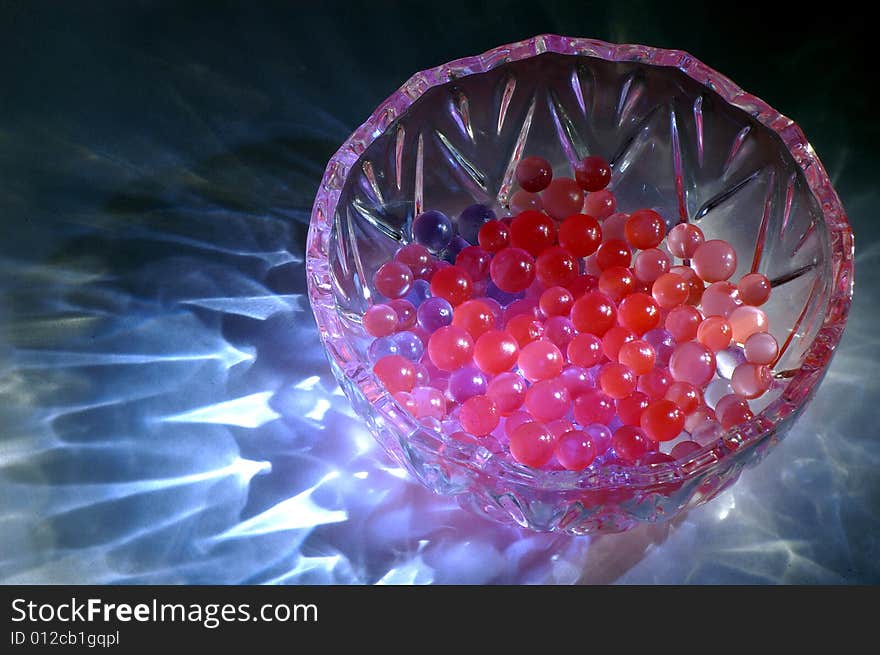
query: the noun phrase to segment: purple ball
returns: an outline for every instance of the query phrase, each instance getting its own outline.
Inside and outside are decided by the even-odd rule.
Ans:
[[[605,425],[598,423],[594,423],[587,426],[583,427],[583,431],[590,437],[594,445],[596,454],[602,454],[610,448],[612,437],[612,431]]]
[[[399,354],[408,359],[414,362],[418,362],[422,356],[424,349],[424,345],[418,335],[410,331],[401,331],[391,336],[391,338],[399,350]]]
[[[438,211],[432,210],[421,213],[412,222],[412,234],[415,241],[434,252],[439,252],[449,245],[454,233],[452,221],[444,214]]]
[[[414,307],[418,308],[426,299],[430,297],[430,284],[427,280],[421,279],[415,279],[411,291],[403,298],[410,302]]]
[[[642,339],[648,343],[654,348],[656,355],[656,363],[664,366],[668,365],[671,356],[676,346],[676,342],[671,333],[663,328],[655,328],[645,333]]]
[[[368,351],[368,356],[370,361],[375,364],[380,359],[384,356],[401,354],[399,347],[391,336],[376,338],[370,345]]]
[[[486,296],[495,300],[503,307],[505,307],[514,301],[525,297],[525,292],[514,293],[516,294],[506,292],[498,288],[491,280],[487,286]]]
[[[485,394],[487,387],[487,381],[485,375],[475,367],[470,366],[466,366],[451,373],[449,380],[449,393],[456,402],[462,402],[476,395],[480,395]]]
[[[448,246],[443,252],[443,259],[454,265],[454,263],[458,255],[463,249],[472,245],[460,236],[457,235],[453,237]]]
[[[424,301],[419,307],[417,311],[417,318],[420,325],[428,332],[432,333],[441,327],[447,326],[451,324],[453,316],[453,309],[451,304],[443,298],[437,297],[431,297]]]
[[[476,244],[479,230],[485,223],[496,218],[495,212],[487,206],[482,204],[473,204],[464,209],[459,216],[456,222],[456,226],[459,234],[471,244]]]

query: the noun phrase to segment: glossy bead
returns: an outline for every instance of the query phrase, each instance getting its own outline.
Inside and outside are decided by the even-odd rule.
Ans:
[[[474,396],[485,394],[487,390],[487,380],[484,374],[473,366],[465,366],[449,374],[448,385],[448,390],[450,395],[455,402],[461,403]]]
[[[526,394],[525,403],[526,410],[537,420],[544,422],[560,419],[567,414],[571,406],[571,399],[565,384],[558,378],[541,380],[531,385]]]
[[[601,271],[616,266],[625,267],[629,267],[632,259],[631,251],[625,241],[611,239],[604,242],[600,245],[596,253],[596,264]]]
[[[603,158],[596,155],[592,155],[584,158],[574,165],[575,179],[581,188],[589,192],[594,192],[602,190],[607,186],[611,179],[612,172],[609,163]]]
[[[748,338],[754,334],[768,331],[768,320],[766,315],[761,309],[748,305],[744,305],[733,310],[728,317],[732,330],[732,337],[735,342],[740,343],[744,343]]]
[[[493,283],[501,290],[510,293],[520,292],[528,288],[532,283],[535,277],[535,263],[533,257],[526,251],[519,248],[509,247],[495,254],[490,265],[490,273]]]
[[[756,364],[770,365],[774,363],[778,355],[779,349],[777,341],[772,335],[767,332],[757,332],[748,337],[745,342],[744,347],[745,358],[749,362]]]
[[[599,290],[604,293],[617,302],[630,293],[634,292],[635,284],[635,279],[632,271],[628,268],[624,267],[615,266],[604,269],[599,277],[598,286]]]
[[[537,312],[537,308],[536,304],[532,298],[525,298],[511,302],[503,311],[503,319],[505,323],[509,322],[512,318],[518,315],[526,315],[536,319],[540,318]]]
[[[418,278],[414,280],[411,290],[404,298],[406,300],[411,303],[414,307],[418,308],[424,301],[430,297],[430,284],[427,279]],[[434,268],[432,263],[432,267],[428,275],[433,275]]]
[[[598,248],[602,241],[603,231],[595,217],[583,214],[574,214],[567,217],[561,224],[558,231],[558,240],[560,245],[568,250],[576,257],[582,258],[593,254]]]
[[[645,431],[639,427],[631,425],[623,425],[614,432],[612,439],[612,446],[616,455],[625,463],[633,465],[654,449],[654,443],[648,437]]]
[[[568,178],[557,178],[552,180],[541,195],[544,210],[555,220],[560,221],[573,214],[579,213],[583,207],[584,201],[583,191],[574,179]]]
[[[661,275],[653,282],[652,289],[652,296],[661,308],[666,309],[671,309],[686,302],[690,293],[690,286],[686,279],[675,273],[666,273]]]
[[[554,316],[547,318],[544,324],[544,336],[557,346],[561,352],[566,352],[570,342],[577,333],[570,319],[564,316]]]
[[[524,410],[518,410],[506,417],[504,423],[504,431],[509,439],[517,428],[524,424],[534,422],[534,420],[528,412]]]
[[[653,369],[656,359],[656,354],[654,349],[650,344],[643,340],[639,339],[626,342],[620,347],[617,358],[620,364],[624,365],[636,375],[642,375]]]
[[[521,249],[536,257],[548,248],[556,243],[556,227],[552,219],[543,212],[535,211],[525,211],[514,218],[509,226],[510,236],[510,243],[512,247]]]
[[[413,416],[416,416],[417,412],[417,404],[411,393],[399,391],[391,395],[399,403],[404,410]]]
[[[498,425],[500,421],[500,414],[494,401],[484,395],[475,395],[462,403],[459,414],[459,420],[464,430],[479,437],[490,434]]]
[[[431,280],[431,292],[434,296],[446,299],[452,306],[457,306],[470,298],[473,291],[473,283],[469,275],[463,270],[456,266],[449,266],[435,272]]]
[[[595,377],[592,372],[579,366],[572,365],[564,368],[560,378],[566,386],[569,391],[570,396],[574,398],[583,393],[595,389]]]
[[[428,279],[433,271],[433,262],[430,251],[422,245],[415,243],[410,243],[400,248],[395,255],[393,259],[407,265],[415,279]]]
[[[611,446],[612,438],[612,430],[606,425],[599,423],[593,423],[584,426],[582,429],[592,441],[597,454],[597,457],[606,453]]]
[[[598,278],[590,274],[583,274],[578,276],[575,280],[568,284],[566,288],[571,292],[575,300],[577,300],[585,294],[598,288]]]
[[[580,332],[587,332],[601,337],[609,329],[614,326],[617,319],[617,310],[612,300],[602,292],[593,291],[585,294],[574,303],[571,313],[571,319],[576,329]]]
[[[499,374],[509,370],[516,364],[519,353],[519,344],[512,335],[505,331],[491,329],[483,333],[477,338],[474,346],[473,357],[474,362],[479,369],[488,374]]]
[[[728,380],[719,378],[711,381],[704,389],[703,397],[705,405],[710,408],[715,408],[718,401],[722,398],[733,393],[733,388]]]
[[[640,425],[640,418],[643,411],[649,405],[650,400],[647,394],[639,391],[635,391],[631,394],[618,400],[616,404],[617,412],[617,416],[624,425],[636,426]]]
[[[589,390],[575,397],[573,405],[573,414],[575,419],[580,425],[585,426],[594,423],[600,423],[606,426],[614,418],[615,412],[615,404],[612,398],[600,390]]]
[[[439,369],[445,371],[453,371],[463,366],[471,360],[474,343],[472,338],[466,330],[453,325],[438,328],[431,336],[428,345],[428,352],[431,362]]]
[[[638,391],[645,393],[652,401],[664,398],[666,392],[673,382],[672,377],[668,369],[656,367],[653,370],[639,377],[638,383],[637,387]]]
[[[412,396],[416,404],[416,417],[420,419],[429,417],[440,420],[444,418],[447,410],[445,397],[441,391],[433,387],[428,386],[426,387],[415,387],[412,391]]]
[[[486,223],[481,227],[478,236],[478,240],[479,246],[488,252],[495,253],[507,247],[510,242],[510,231],[508,226],[502,221],[494,220]]]
[[[705,286],[704,282],[699,278],[690,266],[671,266],[668,273],[674,273],[684,278],[688,283],[690,292],[686,303],[696,305],[700,303]]]
[[[458,253],[455,260],[455,266],[467,273],[473,282],[477,282],[488,277],[491,258],[490,253],[477,246],[468,246]]]
[[[559,349],[549,340],[542,339],[529,343],[521,348],[518,358],[518,365],[524,377],[528,380],[533,382],[558,376],[561,372],[564,364],[564,359]]]
[[[673,447],[669,455],[676,460],[687,459],[692,455],[701,450],[701,445],[694,441],[686,440],[678,443]]]
[[[390,355],[400,355],[398,346],[390,336],[380,337],[373,340],[368,347],[368,358],[370,362],[374,363],[383,357]]]
[[[772,382],[772,376],[768,367],[764,365],[750,363],[746,362],[736,367],[730,380],[731,386],[734,392],[748,399],[753,399],[762,395],[769,389]]]
[[[669,369],[672,376],[676,381],[688,382],[697,387],[703,387],[712,379],[716,370],[716,363],[714,354],[707,348],[698,342],[690,341],[677,346],[670,360]]]
[[[483,334],[494,328],[495,322],[495,317],[489,306],[479,300],[469,300],[460,304],[454,309],[453,316],[452,325],[460,327],[466,330],[475,340]]]
[[[721,425],[726,431],[753,418],[753,414],[750,409],[748,402],[744,397],[736,394],[731,394],[720,399],[716,407],[716,414]]]
[[[398,261],[389,261],[382,265],[376,272],[373,279],[376,290],[382,295],[390,299],[401,298],[407,294],[410,290],[413,282],[413,276],[408,266]]]
[[[620,350],[625,343],[630,342],[636,339],[636,335],[633,331],[621,326],[613,326],[602,336],[602,352],[611,362],[617,362]]]
[[[391,393],[412,391],[415,381],[415,368],[412,362],[399,355],[388,355],[379,359],[373,366],[373,371],[386,389]]]
[[[672,335],[675,340],[680,343],[692,340],[696,338],[702,319],[700,312],[690,305],[684,305],[675,308],[669,311],[664,322],[664,326]]]
[[[567,432],[574,430],[575,428],[574,424],[570,421],[566,419],[555,419],[544,424],[553,437],[555,442],[558,444],[559,439]]]
[[[601,369],[599,375],[599,383],[603,392],[615,400],[623,398],[633,393],[636,389],[637,380],[635,374],[627,367],[619,363],[612,362],[604,365]]]
[[[586,432],[579,430],[570,430],[558,437],[554,452],[558,461],[565,469],[573,471],[581,471],[590,466],[596,457],[596,449],[591,438]]]
[[[696,410],[701,403],[702,397],[698,388],[688,382],[676,381],[668,388],[664,398],[673,402],[687,415]]]
[[[733,247],[727,241],[717,239],[706,241],[697,247],[693,255],[692,267],[700,278],[709,283],[728,280],[736,270],[737,264],[737,256]]]
[[[527,156],[518,163],[515,169],[515,175],[517,184],[524,190],[528,192],[534,193],[542,191],[547,188],[553,177],[551,164],[545,159],[537,156]]]
[[[611,215],[602,221],[601,225],[602,235],[604,240],[617,240],[626,241],[625,232],[625,227],[630,215],[624,212],[619,212]]]
[[[663,328],[656,328],[646,332],[641,338],[653,347],[656,356],[655,363],[660,366],[667,366],[670,358],[676,346],[676,342],[672,334]]]
[[[684,427],[685,415],[679,407],[671,401],[663,399],[651,402],[641,415],[640,426],[651,440],[662,442],[674,439],[682,432]]]
[[[633,293],[622,300],[618,307],[617,313],[620,324],[634,331],[637,335],[641,335],[648,331],[657,327],[660,321],[660,312],[659,307],[651,296],[643,293]]]
[[[646,283],[651,284],[670,270],[670,261],[668,255],[664,252],[655,248],[643,250],[636,255],[633,267],[634,273],[637,279]]]
[[[362,321],[366,332],[370,335],[376,337],[381,337],[389,335],[396,331],[398,322],[398,317],[393,308],[386,304],[378,304],[370,307],[365,311]]]
[[[453,222],[444,213],[434,210],[430,210],[418,215],[413,219],[412,226],[413,240],[434,252],[439,252],[449,246],[454,234]]]
[[[494,211],[486,205],[480,204],[474,204],[465,208],[460,214],[456,222],[456,227],[459,235],[472,244],[477,243],[479,231],[484,224],[489,221],[495,220],[496,216]]]
[[[594,217],[600,221],[605,219],[614,214],[617,208],[617,203],[616,198],[613,193],[606,189],[599,191],[588,193],[583,204],[583,212]]]
[[[432,333],[440,328],[451,324],[453,319],[453,308],[451,304],[443,298],[437,297],[431,297],[424,301],[419,307],[417,311],[417,321],[427,332]]]
[[[688,259],[692,258],[697,248],[704,243],[705,239],[704,235],[701,229],[694,224],[686,223],[681,223],[672,228],[668,234],[666,243],[671,254],[675,257],[683,259]]]
[[[700,405],[692,412],[686,416],[685,426],[685,430],[693,435],[703,423],[712,422],[716,421],[716,417],[714,411],[706,405]]]
[[[560,286],[554,286],[545,290],[541,295],[539,301],[539,307],[544,315],[548,317],[553,316],[568,316],[574,303],[574,298],[571,292],[567,288]]]
[[[502,415],[507,416],[520,408],[524,402],[528,387],[526,381],[518,374],[511,372],[505,372],[498,375],[489,382],[486,395],[491,398]]]
[[[544,425],[530,421],[519,426],[511,434],[509,443],[510,453],[517,462],[535,468],[539,468],[547,464],[554,453],[555,443],[552,435]]]
[[[701,322],[697,331],[697,340],[713,352],[718,352],[728,347],[732,338],[732,329],[730,323],[724,318],[720,316],[710,316]]]
[[[544,330],[542,323],[533,317],[526,314],[521,314],[511,318],[507,321],[505,329],[517,342],[521,348],[543,336]]]
[[[424,344],[421,338],[415,333],[411,331],[400,331],[390,337],[398,347],[398,354],[414,362],[418,362],[422,356],[424,349]]]
[[[588,333],[581,333],[574,336],[567,346],[566,353],[569,361],[576,366],[584,368],[591,368],[599,363],[603,355],[602,341],[595,335]]]
[[[510,212],[514,215],[518,214],[524,211],[533,210],[542,210],[543,204],[539,193],[533,193],[520,189],[513,193],[510,199],[509,206]]]
[[[417,319],[417,312],[412,303],[405,299],[393,299],[386,304],[395,311],[398,319],[396,329],[399,330],[408,330],[416,325]]]
[[[720,316],[726,318],[738,307],[742,304],[737,288],[727,281],[720,281],[709,285],[702,293],[700,305],[703,313],[706,317],[713,316]]]
[[[751,273],[742,277],[737,286],[740,297],[745,304],[756,306],[762,305],[769,299],[772,290],[769,279],[764,275],[757,273]]]
[[[535,267],[536,276],[539,282],[546,287],[564,286],[572,282],[579,275],[579,266],[575,257],[565,248],[556,246],[547,248],[537,256]]]
[[[656,212],[650,209],[641,209],[632,213],[625,226],[625,234],[627,242],[634,248],[644,250],[658,246],[662,241],[666,233],[666,224],[663,218]]]

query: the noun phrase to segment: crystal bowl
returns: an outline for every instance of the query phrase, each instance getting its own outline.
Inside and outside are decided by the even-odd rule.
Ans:
[[[306,262],[311,303],[332,369],[352,405],[387,452],[425,486],[489,518],[537,530],[577,534],[624,531],[642,522],[667,520],[710,499],[735,482],[745,466],[754,465],[785,433],[813,395],[828,366],[845,325],[853,290],[853,237],[843,209],[824,168],[800,129],[790,120],[685,52],[544,34],[416,74],[375,110],[329,161],[312,210]],[[622,210],[652,206],[671,222],[696,221],[708,238],[724,238],[737,248],[739,263],[734,280],[754,269],[770,278],[775,289],[765,308],[782,353],[773,368],[774,385],[753,409],[756,416],[684,459],[641,466],[594,465],[581,472],[534,470],[476,444],[464,443],[421,423],[402,409],[372,374],[360,317],[370,303],[372,275],[408,238],[412,217],[431,208],[454,215],[473,202],[489,203],[504,214],[517,160],[532,153],[550,160],[557,174],[570,174],[572,163],[587,154],[600,154],[613,164],[612,189]]]

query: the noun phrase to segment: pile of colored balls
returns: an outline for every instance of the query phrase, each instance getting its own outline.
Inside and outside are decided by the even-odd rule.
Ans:
[[[573,178],[555,178],[547,160],[531,155],[521,160],[515,171],[518,189],[509,200],[510,215],[500,218],[487,205],[469,205],[454,221],[440,211],[426,211],[412,219],[412,240],[374,273],[373,288],[387,300],[371,305],[362,316],[374,373],[399,404],[426,426],[459,440],[472,441],[533,468],[582,470],[595,463],[651,464],[684,458],[753,416],[749,401],[761,397],[773,384],[771,369],[780,352],[761,308],[771,294],[770,280],[755,271],[731,282],[738,265],[735,249],[724,240],[707,240],[699,227],[683,221],[667,232],[667,220],[650,208],[618,213],[616,197],[607,189],[612,173],[609,163],[594,155],[577,162]]]

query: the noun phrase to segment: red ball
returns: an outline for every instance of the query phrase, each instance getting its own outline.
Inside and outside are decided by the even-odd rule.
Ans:
[[[519,345],[514,337],[505,331],[497,330],[491,330],[482,334],[475,342],[473,354],[474,363],[482,371],[493,375],[508,371],[515,365],[519,354]]]
[[[650,209],[640,209],[631,214],[625,225],[625,234],[627,242],[634,248],[642,250],[657,247],[662,241],[666,232],[666,224],[663,218],[656,212]]]
[[[654,368],[654,369],[639,377],[638,385],[637,387],[639,391],[645,393],[652,401],[664,398],[667,391],[673,382],[672,374],[665,368]]]
[[[548,317],[553,316],[568,316],[574,303],[574,298],[571,292],[563,286],[554,286],[545,290],[541,295],[539,301],[539,307],[544,315]]]
[[[635,391],[631,394],[618,400],[616,405],[618,417],[624,425],[639,426],[641,415],[650,403],[648,395],[639,391]]]
[[[575,256],[581,258],[586,257],[596,252],[602,241],[602,231],[598,221],[594,217],[583,214],[573,214],[565,219],[559,227],[558,234],[559,244],[567,249]]]
[[[510,225],[510,243],[512,247],[523,249],[533,256],[537,256],[547,248],[555,244],[557,235],[556,227],[552,219],[541,211],[530,210],[521,213],[513,219]]]
[[[604,269],[599,277],[598,286],[599,290],[607,295],[617,302],[634,291],[636,282],[632,271],[628,268],[620,266],[615,266]]]
[[[542,323],[533,316],[526,314],[519,314],[509,319],[506,324],[506,331],[516,340],[520,347],[523,347],[529,343],[542,337],[544,333],[544,328]]]
[[[574,401],[573,410],[573,416],[578,423],[583,426],[587,426],[593,423],[598,423],[606,425],[614,418],[615,412],[615,404],[612,398],[600,390],[589,390],[577,396]]]
[[[673,308],[667,315],[664,324],[665,329],[671,333],[676,342],[680,343],[690,341],[696,338],[702,320],[702,316],[698,310],[689,304]]]
[[[560,464],[567,470],[578,471],[584,470],[591,465],[597,454],[595,445],[588,434],[579,430],[568,430],[558,438],[555,448],[556,457]]]
[[[495,317],[490,307],[486,304],[479,300],[467,300],[454,308],[452,324],[466,330],[475,339],[494,328],[495,324]]]
[[[631,425],[623,425],[614,432],[612,439],[612,446],[616,455],[624,462],[631,465],[635,464],[654,449],[655,445],[648,437],[644,430]]]
[[[587,333],[582,333],[576,335],[569,343],[567,347],[567,354],[569,362],[575,365],[586,369],[596,365],[600,362],[603,354],[602,349],[602,342],[597,336]]]
[[[413,275],[408,266],[398,261],[389,261],[382,265],[376,272],[374,276],[374,285],[377,291],[382,295],[391,299],[404,297],[410,291],[413,281]]]
[[[628,245],[623,240],[611,239],[601,244],[596,253],[596,263],[600,270],[604,270],[613,267],[629,267],[632,259],[632,254]]]
[[[697,387],[687,382],[678,381],[671,384],[665,395],[665,399],[674,402],[682,411],[686,416],[691,413],[702,403],[702,395]]]
[[[598,291],[592,291],[585,294],[574,303],[571,314],[571,319],[576,329],[580,332],[588,332],[601,337],[617,322],[617,310],[613,301],[606,295]]]
[[[636,339],[635,333],[627,328],[617,325],[609,329],[602,338],[602,349],[605,356],[612,362],[617,362],[620,350],[625,343]]]
[[[583,296],[587,292],[595,290],[598,288],[598,277],[588,274],[581,274],[566,286],[576,300]]]
[[[475,395],[465,401],[460,408],[459,420],[463,429],[469,433],[478,436],[484,436],[490,434],[498,425],[500,421],[500,415],[496,403],[485,395]]]
[[[555,441],[552,435],[546,427],[538,423],[528,422],[517,427],[510,435],[509,447],[511,455],[519,463],[538,469],[548,463],[553,454],[555,446]]]
[[[510,231],[508,225],[499,220],[493,220],[487,222],[481,226],[478,235],[478,243],[481,248],[488,252],[493,253],[497,252],[507,247],[510,242]]]
[[[551,182],[541,195],[544,210],[553,218],[560,221],[573,214],[579,213],[583,207],[584,199],[583,191],[574,179],[568,178],[558,178],[551,181]]]
[[[575,172],[575,178],[580,187],[587,191],[592,192],[598,191],[605,188],[611,180],[611,168],[607,161],[602,157],[593,155],[586,157],[576,164],[574,168]]]
[[[420,244],[415,243],[411,243],[400,248],[393,258],[406,265],[411,271],[413,276],[417,279],[428,279],[433,271],[434,267],[433,262],[433,258],[429,250]]]
[[[499,252],[494,256],[490,265],[490,275],[493,282],[499,289],[508,293],[517,293],[526,289],[531,285],[535,277],[535,262],[532,256],[525,250],[513,247],[509,247]]]
[[[478,246],[467,246],[461,250],[456,257],[455,264],[456,266],[467,273],[474,282],[482,280],[486,278],[489,272],[491,257],[490,253]]]
[[[456,306],[469,299],[472,295],[473,283],[469,275],[463,270],[456,266],[447,266],[436,271],[431,279],[430,288],[432,295],[443,298],[448,301],[451,305]]]
[[[379,359],[373,366],[373,371],[387,390],[393,394],[399,392],[408,392],[412,390],[415,384],[416,373],[414,364],[403,356],[397,355],[389,355]]]
[[[564,286],[574,281],[579,273],[579,266],[577,260],[569,251],[564,248],[556,246],[546,248],[537,258],[535,267],[537,279],[546,287]]]
[[[621,364],[612,362],[605,365],[601,368],[599,375],[599,383],[603,392],[612,398],[616,399],[621,399],[627,397],[636,390],[637,379],[631,370],[627,367]]]
[[[515,173],[517,183],[524,190],[533,193],[539,192],[547,188],[552,179],[552,168],[550,164],[546,159],[536,156],[529,156],[522,159],[516,166]]]
[[[431,362],[439,369],[443,371],[454,371],[463,366],[471,360],[474,344],[472,337],[466,330],[457,326],[449,325],[437,329],[430,337],[428,343],[428,354]]]
[[[674,402],[663,399],[652,401],[642,414],[640,422],[641,427],[649,438],[655,441],[668,441],[676,438],[684,429],[685,414]]]
[[[652,286],[652,295],[660,307],[666,309],[670,309],[687,302],[690,292],[690,286],[687,280],[676,273],[669,273],[661,274],[654,282]]]
[[[619,350],[617,358],[619,362],[630,369],[637,375],[644,375],[653,369],[656,359],[656,353],[654,348],[647,342],[643,340],[634,340],[623,343]]]
[[[544,338],[527,344],[521,348],[518,358],[518,364],[523,376],[531,382],[556,377],[561,373],[565,362],[561,352],[555,344]]]
[[[660,319],[660,309],[652,297],[644,293],[632,293],[622,300],[617,309],[618,319],[621,325],[634,331],[637,335],[641,335],[659,325]]]

